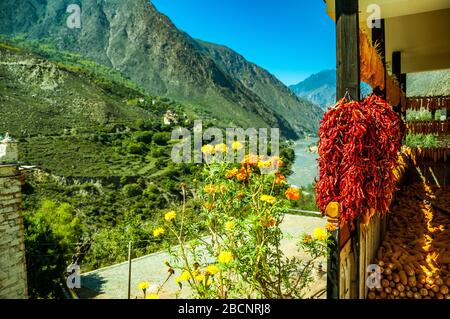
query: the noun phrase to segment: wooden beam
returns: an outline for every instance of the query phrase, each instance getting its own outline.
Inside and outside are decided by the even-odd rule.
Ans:
[[[344,97],[347,90],[353,100],[359,100],[360,94],[359,39],[359,23],[358,0],[336,0],[336,39],[337,53],[336,57],[337,67],[337,91],[336,98],[339,100]]]
[[[398,81],[400,81],[401,69],[401,53],[400,51],[396,51],[392,53],[392,71],[393,75],[397,78]]]
[[[336,38],[337,84],[336,99],[339,100],[348,94],[347,99],[360,100],[360,78],[359,37],[359,0],[336,0]],[[330,256],[328,257],[327,280],[327,299],[339,299],[341,291],[344,287],[340,287],[341,268],[340,251],[341,253],[340,230],[332,231],[332,244]]]
[[[402,75],[401,77],[401,53],[400,51],[396,51],[392,53],[392,73],[395,77],[397,80],[401,88]],[[393,105],[393,110],[401,116],[402,114],[401,107],[401,103],[398,104],[400,105]]]
[[[380,53],[384,70],[384,89],[382,90],[378,87],[374,89],[374,93],[379,96],[386,100],[386,57],[385,34],[385,21],[386,20],[383,19],[379,20],[380,26],[379,28],[376,27],[372,28],[372,40],[373,44],[377,44],[378,52]],[[378,24],[373,24],[376,25]]]

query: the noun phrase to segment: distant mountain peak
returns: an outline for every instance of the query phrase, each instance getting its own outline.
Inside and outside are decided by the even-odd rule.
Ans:
[[[328,107],[334,105],[336,101],[336,69],[327,69],[314,74],[313,74],[301,82],[295,85],[291,85],[289,88],[298,96],[303,98],[319,106],[324,110]],[[366,96],[371,93],[372,89],[367,83],[361,83],[361,96]]]
[[[328,69],[329,70],[324,70],[317,73],[313,74],[301,82],[295,85],[291,85],[289,88],[298,96],[302,97],[324,109],[328,106],[334,104],[336,95],[336,70]]]

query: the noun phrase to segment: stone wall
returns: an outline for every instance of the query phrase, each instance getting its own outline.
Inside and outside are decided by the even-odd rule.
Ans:
[[[0,298],[20,299],[27,298],[27,284],[25,255],[23,218],[21,209],[22,199],[21,187],[23,182],[23,176],[15,165],[0,165]]]

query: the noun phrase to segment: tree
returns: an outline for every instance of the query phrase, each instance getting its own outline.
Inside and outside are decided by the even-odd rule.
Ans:
[[[62,298],[61,282],[64,276],[67,267],[71,262],[71,258],[76,248],[76,244],[80,239],[82,232],[81,222],[72,206],[66,203],[58,204],[50,200],[43,200],[37,212],[24,212],[26,232],[25,241],[28,278],[29,294],[31,298]]]

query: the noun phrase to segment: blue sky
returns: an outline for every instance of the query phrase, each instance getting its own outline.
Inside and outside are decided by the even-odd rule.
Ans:
[[[324,0],[151,0],[157,9],[168,16],[178,28],[186,32],[195,38],[228,46],[241,54],[247,59],[267,69],[287,85],[296,84],[311,74],[326,69],[335,68],[335,31],[334,22],[326,15]]]

